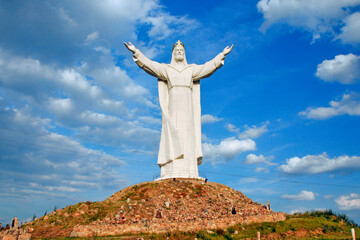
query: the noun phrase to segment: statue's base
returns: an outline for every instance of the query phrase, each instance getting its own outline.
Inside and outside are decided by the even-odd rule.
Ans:
[[[206,181],[206,178],[201,177],[197,176],[199,177],[190,177],[178,176],[174,175],[176,176],[168,176],[160,177],[153,180],[156,181],[165,180],[169,180],[174,179],[172,180],[181,179],[187,179],[191,180],[192,179]]]
[[[164,180],[169,179],[179,179],[177,178],[186,179],[193,179],[205,181],[207,179],[206,175],[200,172],[196,171],[166,171],[165,169],[161,169],[161,173],[155,174],[153,177],[154,181]]]

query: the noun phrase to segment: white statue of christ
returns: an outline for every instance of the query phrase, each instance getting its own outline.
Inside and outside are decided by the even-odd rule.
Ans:
[[[158,158],[158,164],[161,169],[161,175],[160,179],[173,178],[199,178],[198,167],[202,162],[201,131],[200,85],[200,80],[211,75],[224,64],[225,56],[231,52],[233,46],[227,47],[213,59],[202,65],[188,64],[186,60],[184,44],[178,41],[173,46],[171,64],[158,63],[149,59],[136,48],[133,44],[124,42],[125,46],[133,53],[133,58],[140,68],[158,79],[158,84],[159,100],[162,113],[162,127]]]

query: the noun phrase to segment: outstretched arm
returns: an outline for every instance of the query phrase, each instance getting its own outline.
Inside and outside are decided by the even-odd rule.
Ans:
[[[224,60],[226,55],[230,53],[234,45],[230,46],[232,47],[227,46],[224,50],[213,59],[209,61],[202,65],[197,65],[194,67],[193,76],[193,80],[196,81],[210,76],[211,75],[218,69],[224,65]]]
[[[130,42],[128,43],[124,42],[124,44],[128,50],[132,52],[134,61],[136,62],[138,66],[151,75],[160,79],[165,80],[167,79],[166,69],[164,64],[161,64],[151,60],[148,58],[142,53]]]

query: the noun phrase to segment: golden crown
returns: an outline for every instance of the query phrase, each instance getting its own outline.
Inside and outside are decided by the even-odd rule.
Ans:
[[[182,43],[179,39],[174,45],[173,43],[172,49],[172,51],[175,47],[180,45],[180,46],[184,47],[184,43]]]

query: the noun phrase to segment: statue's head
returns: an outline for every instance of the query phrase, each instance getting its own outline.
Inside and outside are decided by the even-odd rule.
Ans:
[[[174,45],[173,43],[172,54],[172,58],[171,63],[175,62],[173,61],[180,62],[184,62],[186,65],[187,63],[185,55],[185,51],[184,44],[178,40]]]

